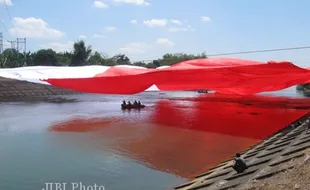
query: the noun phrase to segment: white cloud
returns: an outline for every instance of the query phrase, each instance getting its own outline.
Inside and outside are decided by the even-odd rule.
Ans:
[[[170,33],[171,32],[175,32],[186,31],[190,30],[187,28],[180,28],[173,27],[169,28]]]
[[[182,25],[182,22],[178,20],[174,19],[171,19],[170,22],[177,25]]]
[[[103,2],[99,0],[95,0],[93,3],[93,7],[98,8],[102,8],[100,9],[107,8],[108,8],[108,5]]]
[[[18,37],[37,38],[41,38],[52,39],[59,38],[65,35],[65,33],[59,30],[55,29],[49,27],[48,23],[41,19],[32,17],[26,18],[14,17],[13,20],[13,27],[9,31],[12,36]]]
[[[60,42],[53,42],[46,44],[45,44],[40,47],[47,49],[52,49],[57,52],[62,52],[69,51],[69,52],[73,50],[73,46],[74,42],[70,41],[68,42],[64,42],[66,43]]]
[[[156,41],[157,44],[164,45],[170,47],[174,46],[174,43],[167,38],[158,38]]]
[[[98,34],[94,34],[93,37],[94,38],[105,38],[106,36]]]
[[[118,3],[124,3],[128,4],[141,5],[148,6],[151,4],[145,0],[113,0],[113,2]]]
[[[3,5],[7,4],[5,5],[9,6],[13,5],[13,4],[11,0],[0,0],[0,6]]]
[[[202,16],[201,19],[202,22],[210,22],[211,21],[210,17],[204,16]]]
[[[130,23],[133,24],[137,24],[138,21],[136,20],[131,20]]]
[[[116,27],[112,26],[106,26],[105,29],[105,31],[110,32],[112,32],[116,30]]]
[[[147,25],[149,27],[163,27],[167,25],[167,20],[165,19],[150,19],[152,20],[147,20],[143,21],[143,24]]]
[[[185,25],[187,26],[179,27],[171,27],[168,29],[170,33],[171,32],[184,32],[191,31],[195,31],[194,27],[193,29],[191,25]]]
[[[81,35],[80,34],[79,39],[84,39],[88,37],[85,35]]]
[[[139,42],[133,42],[135,43],[130,43],[121,48],[120,49],[121,52],[127,54],[140,54],[144,53],[147,49],[151,48],[151,46],[147,44]]]

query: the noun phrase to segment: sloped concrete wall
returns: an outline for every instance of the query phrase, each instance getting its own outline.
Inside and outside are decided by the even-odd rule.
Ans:
[[[30,98],[37,97],[41,97],[55,95],[75,94],[80,93],[75,91],[54,87],[54,86],[35,83],[28,82],[26,81],[22,81],[5,78],[0,77],[0,101],[4,101],[15,100],[24,99],[28,97]]]
[[[213,190],[244,189],[255,189],[246,187],[250,181],[254,184],[259,182],[260,180],[267,179],[278,174],[294,168],[297,163],[293,160],[306,156],[304,151],[310,148],[310,135],[307,131],[308,125],[305,120],[309,119],[310,114],[307,114],[293,123],[295,127],[290,125],[286,126],[286,130],[282,130],[246,150],[240,152],[248,167],[249,168],[242,173],[236,173],[232,168],[234,156],[231,159],[227,160],[212,168],[208,171],[195,177],[195,179],[174,188],[177,190],[204,190],[208,189]]]

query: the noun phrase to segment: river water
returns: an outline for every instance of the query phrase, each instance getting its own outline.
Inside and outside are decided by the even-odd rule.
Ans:
[[[218,163],[229,158],[236,152],[242,150],[264,138],[305,113],[305,110],[296,110],[289,108],[254,108],[244,105],[235,107],[237,103],[213,101],[205,103],[206,99],[200,99],[201,94],[194,92],[146,92],[133,96],[90,95],[86,94],[80,95],[64,96],[75,101],[66,103],[50,103],[46,102],[34,103],[2,103],[0,109],[0,190],[40,190],[45,187],[45,183],[63,182],[68,183],[81,182],[85,186],[94,184],[102,185],[108,190],[147,189],[151,190],[170,189]],[[123,99],[130,100],[137,99],[148,106],[144,109],[139,111],[120,111],[120,103]],[[298,96],[293,88],[275,93],[286,96]]]

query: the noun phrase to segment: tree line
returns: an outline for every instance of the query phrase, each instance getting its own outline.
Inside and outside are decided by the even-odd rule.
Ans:
[[[188,54],[181,53],[173,54],[168,53],[164,55],[159,59],[154,60],[149,63],[145,63],[140,61],[133,62],[124,54],[118,54],[111,57],[105,56],[98,52],[92,50],[91,46],[86,46],[85,42],[82,40],[74,43],[72,52],[65,52],[57,53],[51,49],[41,49],[35,52],[31,52],[21,53],[14,49],[7,49],[3,51],[0,55],[0,68],[12,68],[26,66],[74,66],[97,65],[111,66],[118,65],[129,65],[140,66],[150,68],[155,68],[160,66],[171,65],[183,61],[207,57],[205,53],[200,54],[196,55]]]
[[[296,86],[296,89],[299,91],[305,91],[310,92],[310,83],[306,83],[304,84],[300,84]]]

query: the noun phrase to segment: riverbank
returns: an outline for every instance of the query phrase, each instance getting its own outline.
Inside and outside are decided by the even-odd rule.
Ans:
[[[302,162],[303,159],[308,156],[308,150],[310,147],[310,135],[306,133],[306,125],[304,122],[309,116],[308,114],[293,123],[296,126],[293,128],[289,125],[282,130],[245,151],[241,152],[243,157],[247,163],[249,167],[244,173],[238,174],[232,169],[232,159],[223,162],[217,166],[211,169],[207,172],[197,176],[194,180],[176,187],[177,190],[192,190],[207,189],[214,190],[237,189],[277,189],[282,188],[275,185],[280,183],[289,189],[294,181],[286,180],[286,178],[296,174],[300,175],[309,171]],[[306,186],[309,180],[302,181],[300,180],[295,182],[299,188]],[[303,124],[299,124],[300,121]]]

